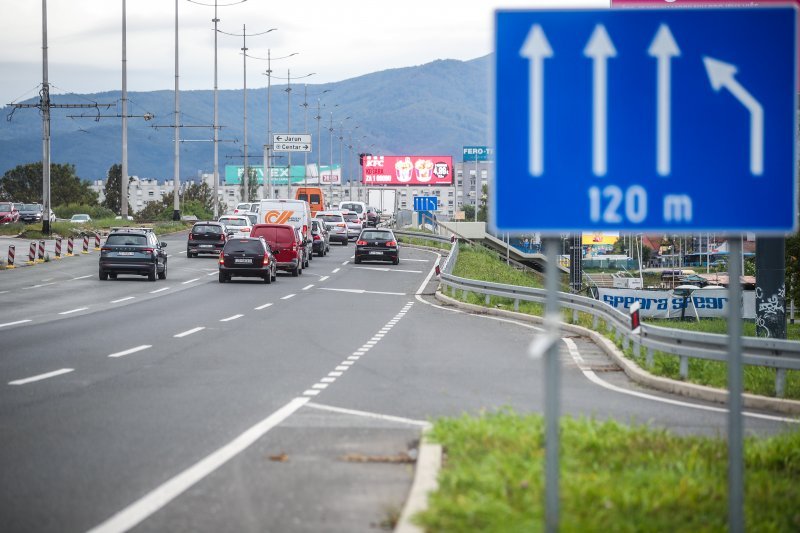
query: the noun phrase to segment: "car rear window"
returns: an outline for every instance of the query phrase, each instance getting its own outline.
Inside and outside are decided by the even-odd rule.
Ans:
[[[324,214],[318,214],[318,218],[319,218],[326,222],[342,222],[344,218],[340,215],[334,215],[332,214],[328,215]]]
[[[106,243],[107,245],[126,246],[142,246],[147,245],[147,240],[146,236],[142,235],[118,234],[112,234],[107,237]]]
[[[10,204],[0,204],[0,211],[11,211],[12,209],[12,205]]]
[[[344,219],[348,221],[359,221],[359,216],[355,213],[348,213],[343,215]]]
[[[249,222],[243,219],[219,219],[221,220],[219,221],[228,226],[247,226]]]
[[[252,239],[235,239],[227,242],[224,248],[224,253],[264,253],[264,249],[260,240]]]
[[[393,240],[393,237],[391,233],[383,231],[366,231],[362,233],[362,238],[366,240]]]
[[[357,213],[361,213],[364,207],[359,204],[351,203],[345,203],[340,205],[341,209],[345,209],[354,211]]]
[[[192,230],[192,233],[199,234],[218,234],[222,233],[221,227],[217,225],[209,225],[206,224],[202,225],[195,225]]]

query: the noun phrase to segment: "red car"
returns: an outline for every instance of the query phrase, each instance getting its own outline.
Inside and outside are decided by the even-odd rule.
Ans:
[[[19,211],[16,208],[13,203],[9,202],[0,202],[0,223],[5,224],[18,222],[20,217]]]
[[[302,274],[304,259],[303,245],[299,234],[292,225],[284,224],[279,224],[266,223],[253,225],[250,235],[252,237],[263,237],[265,241],[269,244],[276,259],[278,269],[290,272],[295,277]]]

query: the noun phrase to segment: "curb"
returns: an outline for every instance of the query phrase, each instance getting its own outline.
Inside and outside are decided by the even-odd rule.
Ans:
[[[580,326],[562,323],[561,327],[563,331],[575,333],[593,340],[625,373],[633,381],[657,390],[700,400],[721,404],[727,404],[728,390],[675,380],[651,374],[626,357],[613,342],[598,332]],[[463,302],[454,299],[437,290],[435,298],[444,304],[481,314],[512,318],[540,325],[544,323],[541,317],[505,310],[489,308]],[[742,394],[743,407],[766,410],[784,414],[800,414],[800,401],[775,398],[745,393]]]
[[[428,495],[437,489],[438,485],[437,477],[442,464],[442,449],[441,445],[429,443],[427,437],[430,430],[426,429],[423,433],[418,455],[413,483],[409,494],[394,532],[399,533],[424,533],[423,529],[411,523],[411,518],[416,514],[427,509]]]

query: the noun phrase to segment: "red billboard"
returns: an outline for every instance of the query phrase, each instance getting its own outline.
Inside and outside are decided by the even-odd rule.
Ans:
[[[366,185],[450,185],[453,181],[453,171],[452,156],[379,156],[371,155],[364,158],[362,174],[362,182]]]

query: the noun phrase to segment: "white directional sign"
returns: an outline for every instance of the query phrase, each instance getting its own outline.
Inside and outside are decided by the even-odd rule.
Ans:
[[[280,152],[310,152],[312,147],[310,143],[277,142],[273,143],[273,151]]]
[[[273,144],[282,143],[309,144],[309,146],[312,142],[312,138],[311,134],[273,134]]]
[[[792,5],[767,8],[717,8],[572,11],[498,11],[496,15],[495,92],[495,143],[496,177],[493,189],[492,224],[499,231],[544,231],[548,233],[583,230],[613,230],[688,233],[703,231],[751,231],[773,233],[793,231],[798,220],[795,149],[797,104],[797,11]]]

